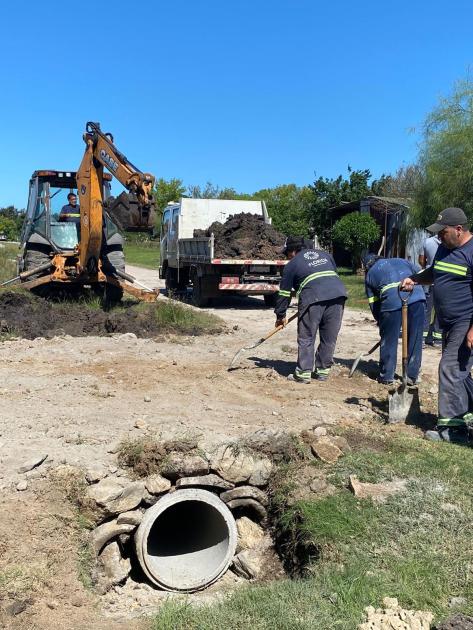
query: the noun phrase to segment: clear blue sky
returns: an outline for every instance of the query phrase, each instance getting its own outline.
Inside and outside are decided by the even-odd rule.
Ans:
[[[472,39],[473,3],[405,0],[395,2],[331,0],[184,0],[145,2],[28,2],[19,0],[4,8],[0,28],[1,100],[0,205],[26,205],[28,179],[35,168],[77,169],[83,153],[82,135],[86,120],[100,121],[104,130],[113,132],[118,147],[140,168],[163,178],[179,177],[187,184],[212,183],[246,192],[284,183],[308,184],[316,174],[331,177],[346,172],[346,167],[369,168],[376,177],[416,158],[418,136],[408,131],[419,126],[440,95],[450,92],[454,81],[467,75],[473,56]]]

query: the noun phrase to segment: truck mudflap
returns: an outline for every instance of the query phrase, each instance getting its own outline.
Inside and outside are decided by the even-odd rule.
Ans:
[[[225,290],[237,292],[247,295],[258,295],[271,294],[276,293],[279,289],[279,284],[259,283],[219,283],[218,288],[220,290],[225,291]]]

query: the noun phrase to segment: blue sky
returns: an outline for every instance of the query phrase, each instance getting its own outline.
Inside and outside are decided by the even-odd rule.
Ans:
[[[354,168],[369,168],[376,177],[415,159],[419,136],[414,132],[441,95],[449,92],[455,81],[467,75],[473,58],[472,40],[473,6],[471,2],[368,1],[252,0],[181,0],[140,3],[121,2],[18,2],[4,9],[0,25],[1,128],[0,161],[0,205],[26,205],[28,178],[38,168],[77,170],[83,151],[82,134],[87,120],[101,121],[103,130],[113,132],[117,146],[141,169],[167,179],[176,176],[188,184],[212,183],[248,192],[284,183],[309,184],[316,174],[334,178],[350,164]]]

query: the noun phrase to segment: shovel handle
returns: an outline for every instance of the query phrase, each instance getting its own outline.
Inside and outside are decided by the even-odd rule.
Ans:
[[[261,342],[265,341],[284,328],[292,321],[298,317],[298,312],[296,312],[288,319],[285,325],[281,325],[276,327],[270,331],[267,335],[263,337],[260,341]]]

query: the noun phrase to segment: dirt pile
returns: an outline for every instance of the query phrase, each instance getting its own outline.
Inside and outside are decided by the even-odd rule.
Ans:
[[[200,334],[206,332],[219,332],[219,326],[213,326],[212,322],[199,322],[199,314],[194,316],[185,306],[162,301],[152,304],[126,302],[110,311],[99,309],[95,303],[79,302],[68,302],[54,303],[29,293],[6,291],[0,293],[0,338],[17,337],[32,339],[39,337],[51,338],[55,336],[68,335],[79,337],[95,335],[100,336],[113,334],[134,333],[137,337],[152,338],[165,333]]]
[[[214,233],[215,247],[214,253],[216,258],[273,259],[282,259],[281,248],[285,241],[285,236],[276,230],[272,225],[266,224],[261,216],[249,213],[241,213],[230,216],[224,224],[217,222],[212,223],[207,230],[194,230],[194,237],[209,236]]]

